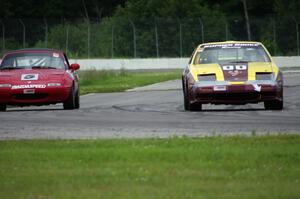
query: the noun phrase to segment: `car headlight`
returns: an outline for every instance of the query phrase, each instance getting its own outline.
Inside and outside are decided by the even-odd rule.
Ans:
[[[202,75],[198,75],[198,80],[201,81],[216,81],[216,75],[214,74],[200,74]]]
[[[10,88],[11,86],[11,84],[0,84],[0,88]]]
[[[50,87],[56,87],[61,86],[61,83],[48,83],[47,86]]]
[[[273,78],[273,73],[256,73],[256,80],[272,80]]]

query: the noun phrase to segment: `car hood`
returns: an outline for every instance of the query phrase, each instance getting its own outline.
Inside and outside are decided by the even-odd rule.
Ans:
[[[242,81],[240,82],[251,80],[255,80],[256,78],[256,73],[274,73],[276,78],[278,72],[278,68],[274,63],[270,62],[251,62],[247,63],[241,63],[219,64],[205,64],[191,65],[190,70],[190,71],[192,75],[195,80],[198,80],[198,75],[202,75],[215,74],[216,76],[216,80],[219,81],[235,81],[237,82]]]
[[[42,81],[57,80],[62,78],[62,77],[65,73],[65,71],[60,69],[15,69],[13,70],[1,70],[0,73],[0,81],[1,83],[6,82],[16,82],[33,81],[37,81],[41,82]]]

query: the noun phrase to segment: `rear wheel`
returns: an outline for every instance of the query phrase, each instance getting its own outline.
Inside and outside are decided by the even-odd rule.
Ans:
[[[5,112],[7,107],[6,106],[5,104],[0,104],[0,112]]]
[[[268,101],[264,102],[264,106],[266,110],[282,110],[283,108],[283,101],[275,100],[273,101]]]
[[[63,101],[63,106],[65,110],[71,110],[76,108],[76,94],[74,90],[74,88],[73,86],[70,92],[70,94],[68,98],[64,103]]]

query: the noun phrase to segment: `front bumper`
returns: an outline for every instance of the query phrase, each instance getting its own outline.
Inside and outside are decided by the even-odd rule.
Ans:
[[[260,102],[278,100],[282,100],[282,86],[278,85],[275,81],[249,81],[241,83],[237,82],[218,81],[214,82],[196,82],[191,88],[191,96],[192,102],[208,103],[217,104],[237,104],[256,103]]]
[[[16,89],[16,90],[9,88],[0,88],[0,104],[17,105],[40,105],[53,104],[63,102],[67,100],[69,96],[70,92],[70,87],[60,86],[56,86],[58,87],[52,87],[42,88],[30,89],[35,91],[32,93],[27,93],[24,91],[29,89]]]

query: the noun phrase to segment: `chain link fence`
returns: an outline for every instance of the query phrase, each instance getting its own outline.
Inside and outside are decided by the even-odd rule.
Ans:
[[[163,19],[159,18],[149,19],[138,19],[138,20],[119,18],[105,18],[100,22],[96,19],[78,19],[70,21],[63,19],[0,19],[0,55],[10,50],[25,48],[51,48],[63,50],[72,58],[133,58],[188,57],[199,43],[230,40],[247,40],[246,21],[232,18],[213,20],[206,18],[180,19]],[[250,18],[251,36],[252,40],[263,42],[272,55],[279,56],[279,55],[290,56],[299,55],[299,21],[292,17],[266,17],[262,18]]]

